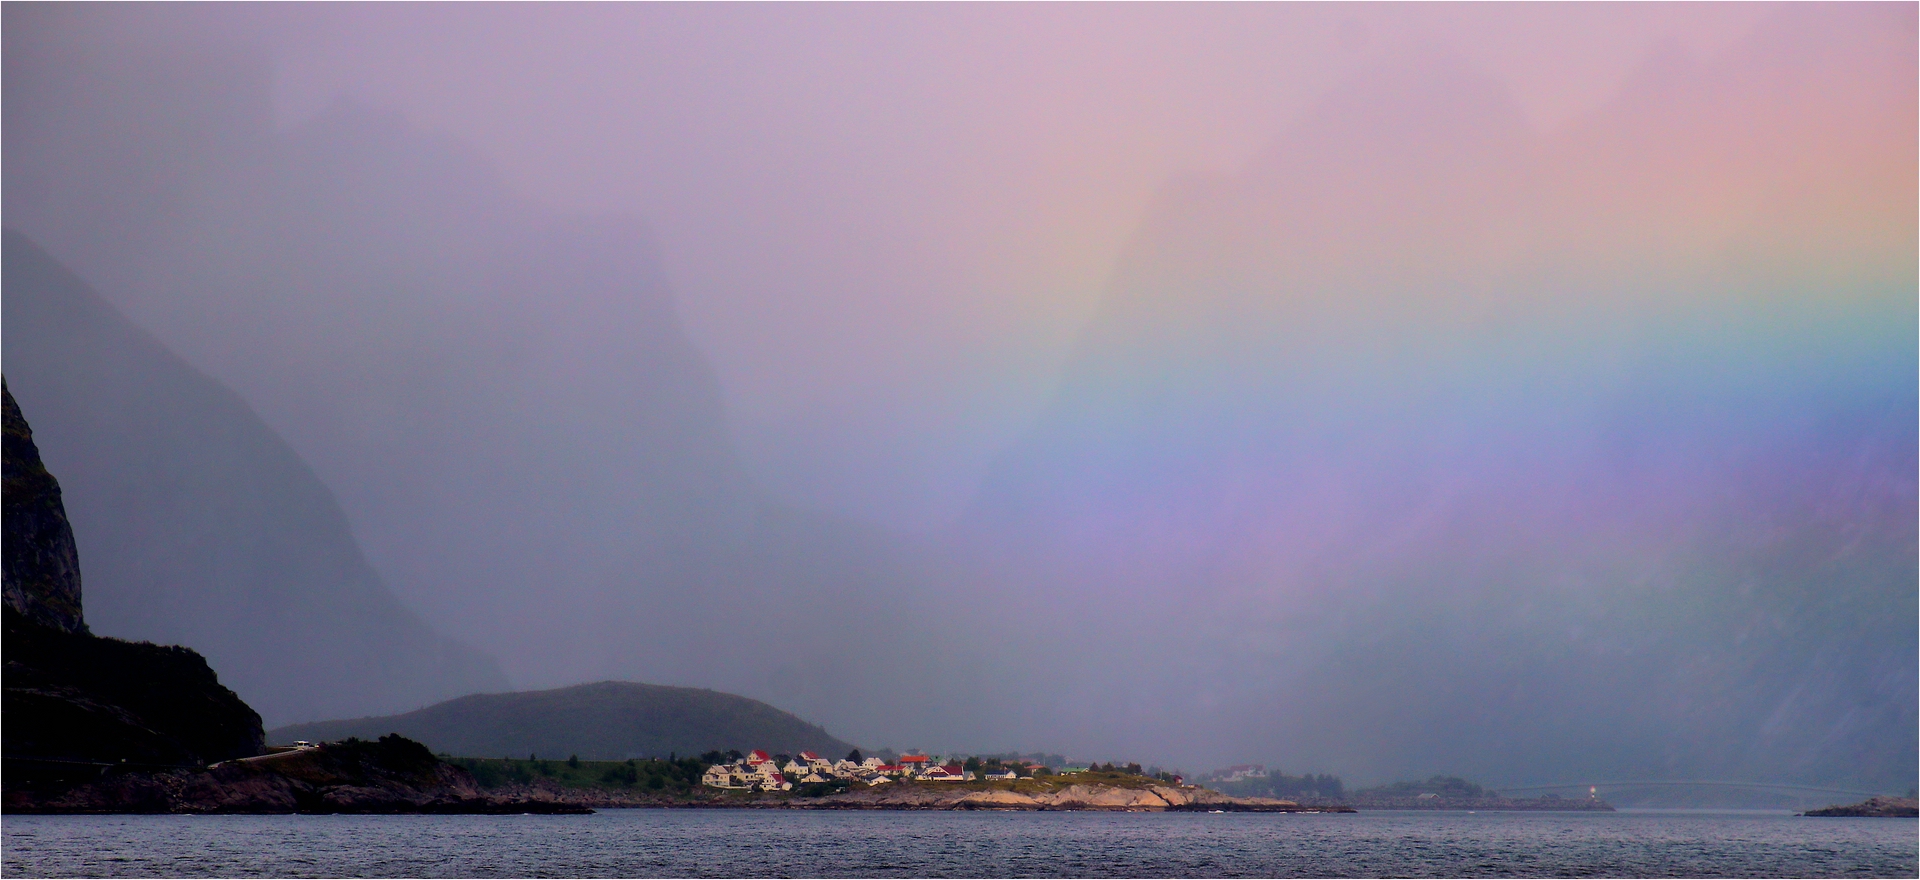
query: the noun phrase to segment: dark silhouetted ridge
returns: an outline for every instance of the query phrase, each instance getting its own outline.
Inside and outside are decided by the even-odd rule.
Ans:
[[[270,731],[269,739],[276,743],[335,741],[349,737],[369,739],[393,732],[424,743],[436,752],[472,757],[540,755],[598,760],[695,755],[711,750],[754,749],[791,753],[808,750],[836,757],[852,748],[819,727],[763,702],[713,690],[608,681],[540,691],[470,695],[400,715],[290,725]]]

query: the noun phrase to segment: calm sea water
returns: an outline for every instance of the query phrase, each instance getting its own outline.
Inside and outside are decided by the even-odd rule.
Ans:
[[[1915,820],[1798,818],[1782,814],[1621,812],[1616,814],[1364,813],[1358,815],[840,812],[686,810],[609,810],[588,816],[426,817],[310,816],[9,816],[0,821],[0,874],[23,876],[460,876],[464,877],[843,876],[1313,876],[1915,877],[1920,853]]]

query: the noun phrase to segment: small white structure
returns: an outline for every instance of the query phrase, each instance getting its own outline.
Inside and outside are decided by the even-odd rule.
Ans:
[[[1013,770],[1009,768],[999,772],[984,773],[983,778],[987,780],[1000,781],[1008,781],[1018,779],[1018,774]]]
[[[726,789],[742,789],[749,788],[750,784],[744,777],[740,765],[713,765],[706,770],[702,778],[702,784],[711,787]]]

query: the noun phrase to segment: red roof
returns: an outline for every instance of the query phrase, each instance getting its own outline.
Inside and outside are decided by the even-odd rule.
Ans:
[[[923,754],[917,754],[915,755],[904,755],[899,758],[900,764],[913,763],[928,763],[930,760],[928,756]]]
[[[948,763],[941,768],[953,775],[961,775],[963,772],[963,765],[959,763]]]
[[[761,750],[753,750],[748,754],[747,759],[748,763],[763,763],[771,760],[771,756],[767,753]]]
[[[804,761],[813,761],[820,760],[820,756],[815,753],[808,751],[802,751],[800,754],[800,758]]]
[[[902,769],[900,765],[892,764],[883,764],[878,767],[876,771],[885,773],[892,772],[898,772]]]

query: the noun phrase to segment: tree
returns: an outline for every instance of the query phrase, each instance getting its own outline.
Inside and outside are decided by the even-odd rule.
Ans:
[[[856,764],[864,762],[864,757],[858,748],[853,748],[846,757],[846,760]]]
[[[567,764],[569,768],[576,769],[580,768],[580,760],[576,754],[571,754],[567,760]]]

